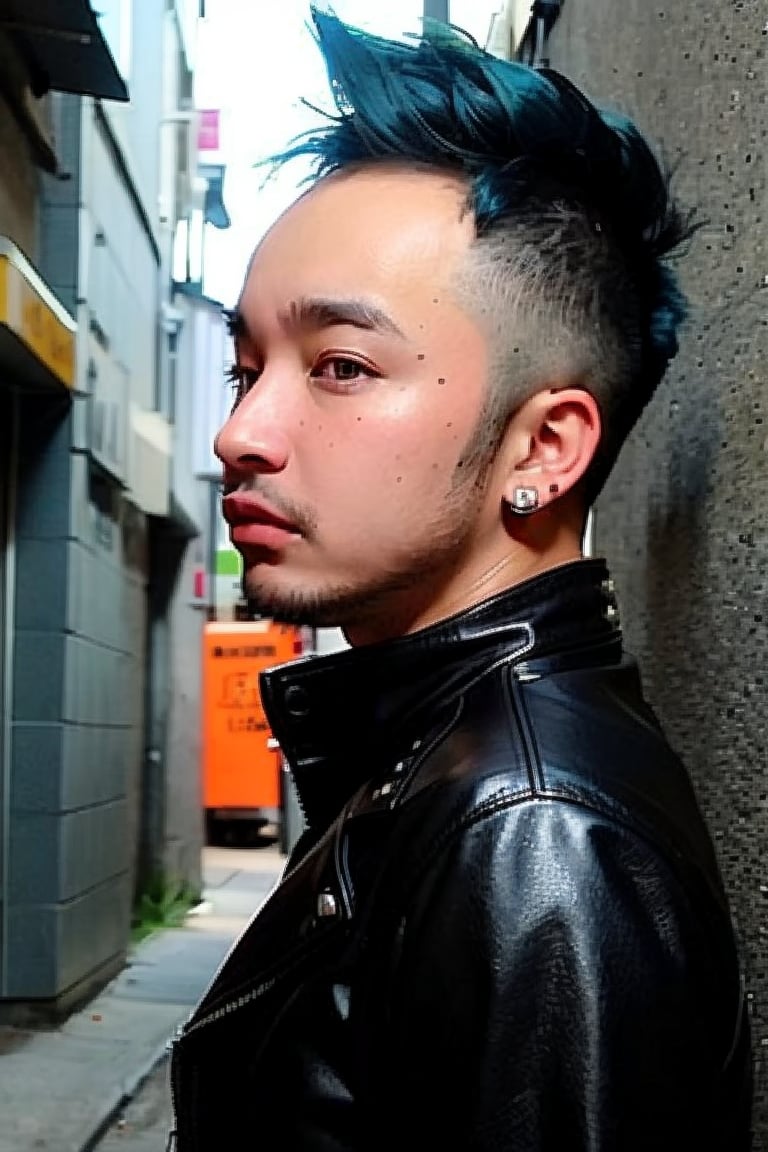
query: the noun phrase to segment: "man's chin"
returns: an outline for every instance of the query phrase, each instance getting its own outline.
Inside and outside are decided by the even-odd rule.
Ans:
[[[287,624],[346,629],[366,626],[386,618],[399,598],[414,587],[414,575],[407,573],[368,584],[327,586],[319,588],[290,588],[271,586],[264,579],[256,579],[248,573],[244,582],[244,593],[251,612]]]
[[[248,597],[247,599],[249,614],[255,617],[265,617],[282,624],[300,626],[308,626],[314,628],[340,626],[335,614],[325,611],[320,607],[316,607],[310,604],[279,601],[274,601]]]
[[[317,591],[297,590],[284,590],[269,588],[260,582],[245,580],[244,590],[250,613],[272,619],[279,623],[315,627],[342,627],[349,614],[350,590]]]

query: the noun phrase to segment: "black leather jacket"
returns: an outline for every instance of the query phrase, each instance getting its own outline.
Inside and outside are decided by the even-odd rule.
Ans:
[[[279,884],[231,954],[175,1045],[172,1068],[179,1151],[393,1152],[401,1148],[500,1152],[742,1152],[749,1147],[750,1045],[734,939],[713,850],[687,777],[643,698],[637,668],[625,657],[604,562],[588,560],[562,566],[424,631],[392,642],[277,667],[263,676],[262,691],[270,725],[291,765],[309,825]]]

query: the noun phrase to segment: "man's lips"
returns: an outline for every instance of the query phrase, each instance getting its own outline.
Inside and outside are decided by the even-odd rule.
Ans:
[[[299,529],[262,501],[248,494],[236,493],[225,496],[223,503],[223,514],[230,526],[230,537],[235,545],[248,545],[273,549],[279,548],[300,535]]]
[[[296,527],[263,502],[251,496],[244,494],[230,494],[223,499],[223,516],[232,527],[241,525],[254,524],[268,525],[281,528],[287,531],[297,532]]]

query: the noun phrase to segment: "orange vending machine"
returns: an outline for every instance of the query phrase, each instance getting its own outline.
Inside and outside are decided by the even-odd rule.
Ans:
[[[301,629],[267,620],[244,622],[211,622],[205,625],[203,640],[203,713],[202,736],[203,800],[209,839],[213,839],[225,821],[246,820],[257,826],[279,821],[281,802],[281,760],[263,711],[259,689],[259,674],[262,670],[293,659],[302,653]]]

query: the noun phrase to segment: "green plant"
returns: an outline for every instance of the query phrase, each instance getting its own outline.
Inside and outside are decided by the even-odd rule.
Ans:
[[[131,944],[136,945],[159,929],[182,926],[189,910],[197,901],[197,895],[190,887],[159,875],[149,883],[146,890],[140,895],[134,908],[131,932]]]

